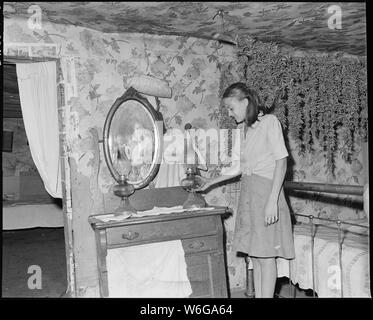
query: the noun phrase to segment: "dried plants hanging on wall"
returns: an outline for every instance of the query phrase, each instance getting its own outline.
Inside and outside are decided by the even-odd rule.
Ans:
[[[339,151],[344,160],[349,162],[354,152],[354,145],[357,140],[366,141],[368,128],[366,64],[366,60],[328,54],[322,55],[310,54],[306,55],[298,51],[293,52],[281,50],[274,43],[264,43],[250,39],[240,39],[238,46],[238,53],[235,68],[242,71],[240,75],[232,73],[228,67],[222,71],[221,91],[234,82],[241,81],[258,91],[266,107],[274,107],[274,112],[281,122],[285,131],[296,144],[299,155],[313,151],[315,143],[319,143],[325,153],[327,169],[333,174],[335,167],[335,157]],[[231,120],[224,112],[221,117],[221,127],[228,128],[235,127]]]

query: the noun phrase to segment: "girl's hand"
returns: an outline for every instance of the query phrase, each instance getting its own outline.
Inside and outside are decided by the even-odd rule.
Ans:
[[[265,226],[268,226],[277,222],[278,220],[278,205],[276,200],[269,199],[266,204],[264,212],[265,212],[265,222],[264,220]]]
[[[200,192],[202,192],[206,190],[212,185],[213,185],[212,181],[214,180],[212,178],[208,178],[200,176],[201,183],[199,187],[200,188],[195,189],[195,191]]]

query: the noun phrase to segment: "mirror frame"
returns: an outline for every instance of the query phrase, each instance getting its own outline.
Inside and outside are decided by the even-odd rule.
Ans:
[[[114,116],[123,103],[129,100],[135,100],[141,104],[151,116],[154,123],[155,131],[154,133],[156,145],[158,140],[158,148],[155,147],[154,157],[152,163],[152,168],[146,178],[135,184],[133,184],[128,180],[128,184],[132,184],[135,190],[141,189],[147,186],[156,176],[159,170],[162,156],[163,144],[164,123],[162,114],[154,108],[148,100],[132,87],[130,87],[121,97],[117,98],[107,114],[103,130],[103,150],[106,163],[113,177],[119,184],[123,182],[120,175],[113,165],[110,154],[109,143],[108,143],[110,132],[111,124]],[[159,128],[157,125],[157,121],[162,121],[163,128]]]

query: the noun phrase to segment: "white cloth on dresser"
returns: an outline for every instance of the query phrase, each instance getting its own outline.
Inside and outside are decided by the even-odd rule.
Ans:
[[[107,262],[109,293],[109,297],[188,297],[192,292],[191,286],[187,274],[187,268],[182,244],[180,240],[169,241],[108,250]],[[150,210],[139,212],[136,215],[140,217],[155,215],[198,210],[213,210],[213,207],[208,207],[201,209],[195,208],[186,210],[181,205],[172,207],[155,207]],[[98,217],[96,218],[102,221],[120,221],[128,218],[128,216],[115,216],[111,214]]]
[[[145,298],[149,297],[164,298],[168,297],[177,298],[187,297],[193,292],[187,274],[187,268],[184,250],[182,246],[181,240],[174,240],[135,246],[108,250],[107,261],[109,297],[122,297]],[[168,164],[163,162],[156,178],[156,187],[166,187],[179,186],[181,179],[185,177],[185,173],[183,165],[177,164]],[[142,216],[160,214],[167,214],[171,212],[177,212],[186,211],[180,205],[172,208],[154,208],[145,212],[137,212]]]
[[[188,212],[192,211],[201,210],[213,210],[214,208],[215,207],[196,208],[184,209],[182,205],[178,206],[170,207],[155,207],[152,209],[144,211],[139,211],[136,213],[136,217],[152,216],[157,215],[173,213]],[[104,222],[115,221],[121,221],[127,219],[132,216],[134,216],[132,214],[115,216],[114,214],[105,214],[107,215],[102,215],[96,216],[96,219],[100,220]]]
[[[107,257],[108,282],[109,290],[109,297],[168,298],[179,298],[188,297],[192,292],[191,286],[187,276],[187,271],[183,248],[180,240],[154,243],[122,248],[108,250]]]

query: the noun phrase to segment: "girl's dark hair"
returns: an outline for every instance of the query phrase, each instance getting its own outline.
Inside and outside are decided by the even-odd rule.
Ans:
[[[238,82],[231,85],[224,91],[222,99],[227,98],[234,97],[241,101],[246,98],[248,100],[248,104],[246,112],[245,123],[246,121],[247,126],[250,126],[258,120],[258,115],[261,110],[264,115],[270,112],[262,103],[260,98],[258,94],[254,89],[248,88],[243,82]]]

